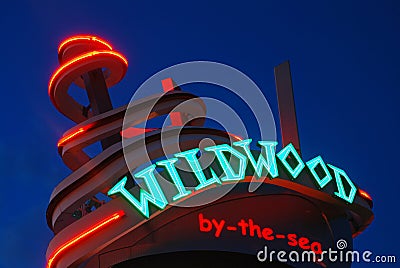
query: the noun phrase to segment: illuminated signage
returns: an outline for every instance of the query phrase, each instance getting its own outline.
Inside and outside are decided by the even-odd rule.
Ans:
[[[307,169],[320,191],[330,183],[335,183],[337,190],[333,194],[348,203],[352,203],[357,191],[356,187],[347,175],[344,170],[329,164],[325,164],[322,158],[318,156],[306,162],[303,161],[292,144],[289,144],[276,154],[275,153],[277,142],[271,141],[259,141],[258,144],[261,148],[261,152],[256,160],[250,149],[251,139],[233,142],[233,146],[223,144],[204,148],[204,153],[212,153],[216,157],[217,161],[223,172],[219,177],[210,166],[209,169],[211,175],[208,179],[203,171],[197,156],[200,149],[196,148],[174,154],[174,157],[157,162],[138,172],[132,175],[138,179],[142,179],[147,187],[147,191],[141,188],[138,199],[125,188],[127,177],[122,178],[117,184],[108,191],[108,195],[120,194],[143,215],[148,218],[149,216],[149,202],[153,204],[160,209],[164,209],[168,203],[167,199],[155,176],[156,167],[163,168],[170,177],[177,191],[176,195],[172,196],[172,201],[178,201],[194,192],[186,188],[175,165],[178,160],[182,160],[186,161],[198,183],[194,190],[197,191],[211,186],[220,185],[227,182],[237,182],[244,180],[248,166],[253,169],[255,178],[268,177],[271,179],[278,177],[279,173],[277,162],[280,164],[292,180],[296,181],[301,172]],[[232,167],[232,162],[227,159],[227,154],[236,159]]]
[[[284,233],[276,233],[274,229],[270,227],[262,227],[254,222],[254,220],[250,218],[248,219],[242,219],[233,225],[228,225],[224,219],[218,220],[214,218],[206,218],[201,212],[198,216],[199,228],[200,232],[209,233],[213,233],[216,238],[222,237],[221,236],[224,231],[229,233],[236,232],[240,233],[244,237],[254,237],[268,241],[283,240],[289,247],[297,247],[303,250],[310,250],[317,254],[322,254],[322,247],[321,243],[317,241],[313,241],[306,237],[298,235],[294,233],[282,234]]]

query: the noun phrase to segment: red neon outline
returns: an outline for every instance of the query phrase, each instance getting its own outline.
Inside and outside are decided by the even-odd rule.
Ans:
[[[359,194],[360,196],[369,200],[372,201],[372,197],[365,191],[361,189],[358,189]]]
[[[243,138],[239,136],[229,132],[227,132],[228,135],[238,140],[238,141],[242,141],[243,139]]]
[[[79,40],[85,40],[98,42],[106,46],[111,50],[113,50],[112,46],[107,42],[95,36],[85,35],[80,35],[76,36],[70,37],[66,39],[59,45],[58,49],[58,53],[60,53],[60,52],[64,47],[66,45],[69,43]]]
[[[56,258],[59,254],[88,236],[95,232],[125,215],[125,211],[119,211],[101,221],[95,225],[87,229],[87,230],[71,239],[66,243],[59,247],[49,259],[47,264],[47,268],[51,268]]]
[[[128,62],[126,58],[121,54],[113,51],[91,51],[93,52],[86,53],[82,55],[76,57],[67,62],[58,68],[52,76],[49,82],[48,93],[51,97],[51,94],[53,83],[57,76],[64,70],[68,67],[77,62],[79,62],[96,55],[103,54],[113,55],[119,58],[124,62],[126,66],[128,66]]]
[[[57,146],[58,147],[63,144],[67,141],[71,139],[81,133],[85,131],[85,129],[83,128],[79,128],[78,130],[64,137],[63,137],[58,141]]]

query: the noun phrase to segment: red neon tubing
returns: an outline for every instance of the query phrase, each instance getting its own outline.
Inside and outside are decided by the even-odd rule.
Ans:
[[[107,42],[106,41],[95,36],[85,35],[79,35],[77,36],[69,37],[60,44],[58,48],[58,53],[68,44],[75,41],[82,40],[92,41],[100,43],[106,46],[109,50],[113,50],[112,46]]]
[[[365,191],[361,189],[358,189],[359,195],[364,198],[369,200],[372,201],[372,197]]]
[[[79,128],[78,130],[66,136],[61,138],[57,144],[58,148],[59,147],[66,142],[70,140],[81,133],[85,131],[83,128]]]
[[[57,77],[65,70],[72,66],[71,69],[75,68],[72,65],[76,63],[81,63],[86,61],[87,59],[96,55],[104,54],[106,55],[115,56],[123,61],[126,66],[128,66],[128,62],[126,58],[122,55],[119,53],[112,51],[91,51],[93,52],[86,53],[82,55],[76,57],[70,60],[58,68],[52,76],[49,82],[48,91],[50,97],[53,90],[53,84]]]
[[[125,215],[125,211],[119,211],[104,219],[93,226],[89,228],[80,234],[74,237],[70,240],[61,246],[53,253],[49,259],[46,267],[49,268],[55,267],[55,264],[58,256],[63,252],[69,248],[73,246],[79,242],[83,239],[87,237],[113,223],[120,218]]]
[[[243,138],[235,134],[228,132],[227,133],[228,135],[239,141],[242,141],[243,139]]]

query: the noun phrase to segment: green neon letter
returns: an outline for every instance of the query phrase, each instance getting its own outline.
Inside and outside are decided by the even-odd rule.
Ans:
[[[352,203],[356,194],[357,189],[356,187],[347,175],[344,170],[343,170],[332,165],[328,164],[329,167],[334,171],[338,192],[335,192],[335,195],[341,198],[350,203]],[[342,176],[346,180],[350,187],[350,191],[348,195],[346,195],[345,190],[343,185]]]
[[[149,217],[149,213],[148,202],[152,203],[160,209],[164,209],[168,202],[163,193],[154,175],[155,165],[153,164],[145,169],[133,175],[138,178],[143,178],[149,192],[148,192],[140,188],[140,202],[124,187],[127,181],[127,177],[125,177],[118,182],[113,188],[109,190],[107,194],[111,195],[119,193],[123,196],[147,218]]]
[[[276,163],[275,152],[275,148],[278,142],[266,141],[260,141],[257,143],[263,147],[263,148],[258,158],[257,163],[252,154],[249,146],[253,139],[246,139],[238,142],[234,142],[233,145],[243,148],[247,155],[247,156],[251,163],[258,177],[262,177],[263,168],[265,168],[273,179],[278,176],[278,172]],[[266,160],[262,154],[265,150]]]
[[[245,171],[247,164],[247,158],[242,154],[228,145],[226,144],[221,144],[223,145],[219,145],[205,148],[204,150],[206,151],[210,151],[214,152],[226,176],[220,179],[224,181],[243,180],[245,175]],[[240,162],[239,167],[238,173],[236,175],[232,167],[229,162],[226,158],[223,152],[228,152],[233,156],[234,156],[239,159]]]
[[[315,180],[316,180],[320,188],[324,188],[332,179],[332,178],[324,162],[321,157],[322,156],[318,156],[313,159],[307,162],[306,163]],[[320,164],[326,175],[321,179],[315,170],[315,169],[318,165],[319,164]]]
[[[171,158],[169,159],[157,162],[156,164],[160,166],[164,166],[169,174],[175,185],[179,193],[172,198],[173,202],[184,197],[188,195],[192,192],[188,190],[186,190],[178,173],[175,166],[173,165],[179,160],[176,158]]]
[[[301,158],[291,143],[290,143],[280,151],[277,155],[277,156],[281,161],[285,167],[288,172],[290,173],[294,180],[297,177],[305,166]],[[290,165],[286,160],[290,153],[292,153],[297,162],[297,166],[293,169]]]
[[[197,179],[200,183],[195,189],[198,190],[206,187],[211,185],[215,183],[221,183],[218,177],[215,173],[213,169],[210,169],[212,176],[212,178],[208,179],[207,180],[203,172],[200,164],[196,156],[199,150],[200,149],[196,148],[190,150],[175,154],[175,157],[181,157],[185,158],[193,172],[194,172]]]

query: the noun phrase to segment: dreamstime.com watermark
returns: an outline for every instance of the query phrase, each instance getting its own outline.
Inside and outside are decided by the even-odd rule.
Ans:
[[[396,263],[396,255],[375,255],[369,250],[360,251],[354,250],[347,250],[347,241],[343,239],[339,239],[336,244],[336,249],[329,248],[328,250],[321,251],[320,254],[313,251],[304,251],[300,253],[297,251],[291,251],[279,250],[281,251],[269,250],[267,246],[266,246],[256,254],[259,262],[271,262],[276,260],[283,263],[287,262],[298,263],[314,262],[319,263],[327,262],[334,263],[340,262],[373,263]]]

